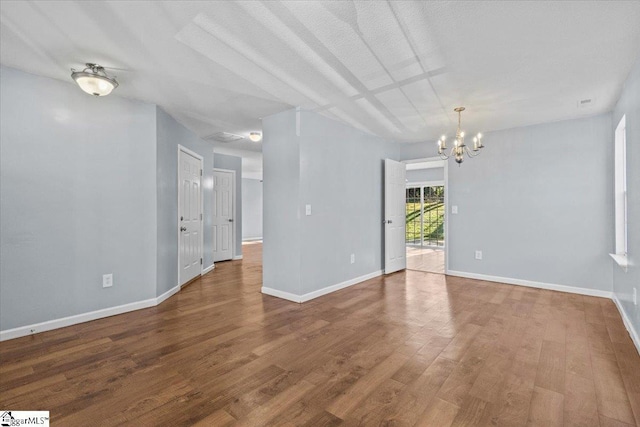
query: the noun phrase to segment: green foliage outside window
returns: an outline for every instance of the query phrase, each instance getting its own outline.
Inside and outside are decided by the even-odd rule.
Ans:
[[[423,187],[424,201],[422,209],[422,228],[421,225],[421,217],[420,188],[408,188],[406,195],[406,242],[410,244],[420,244],[423,236],[425,245],[434,246],[444,246],[444,186],[437,187]]]

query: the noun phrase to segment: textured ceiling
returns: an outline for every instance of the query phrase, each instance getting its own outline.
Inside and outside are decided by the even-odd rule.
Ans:
[[[319,112],[375,134],[398,141],[435,140],[440,134],[453,131],[456,118],[452,108],[464,104],[463,126],[469,132],[494,130],[595,114],[610,110],[640,49],[640,2],[530,2],[304,1],[194,2],[1,1],[0,60],[4,65],[70,82],[70,67],[79,68],[85,62],[95,62],[111,68],[121,84],[116,94],[158,104],[204,139],[219,131],[245,135],[260,128],[260,118],[296,106]],[[260,151],[262,145],[246,139],[228,144],[211,142],[232,153],[235,149]],[[578,108],[578,100],[593,99],[587,108]]]

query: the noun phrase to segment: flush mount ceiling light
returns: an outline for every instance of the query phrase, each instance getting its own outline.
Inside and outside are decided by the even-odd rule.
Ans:
[[[251,132],[249,135],[249,139],[254,142],[257,142],[261,140],[262,138],[262,134],[259,132]]]
[[[94,96],[105,96],[111,93],[118,85],[118,83],[114,77],[109,77],[106,73],[104,67],[97,64],[90,63],[86,63],[86,68],[79,72],[72,68],[72,72],[71,76],[83,91]]]
[[[454,145],[448,155],[446,153],[446,137],[444,134],[438,141],[438,152],[441,158],[444,160],[454,157],[455,161],[459,164],[463,162],[465,152],[469,158],[476,157],[484,146],[482,143],[482,134],[478,133],[473,139],[473,150],[471,151],[464,143],[465,132],[460,129],[461,116],[461,112],[465,110],[465,107],[458,107],[453,110],[458,113],[458,125]]]

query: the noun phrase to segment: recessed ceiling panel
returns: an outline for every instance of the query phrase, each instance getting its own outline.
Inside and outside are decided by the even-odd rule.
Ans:
[[[391,78],[377,60],[367,45],[358,24],[358,14],[354,2],[348,1],[340,1],[336,2],[329,1],[325,2],[286,2],[285,5],[295,16],[317,39],[325,47],[368,89],[373,89],[393,82]]]
[[[377,94],[376,96],[387,108],[391,114],[401,122],[407,129],[412,134],[424,128],[425,123],[421,118],[420,113],[400,89],[396,88]]]
[[[406,32],[391,6],[388,2],[377,1],[369,3],[363,2],[354,2],[357,15],[358,27],[367,46],[383,68],[385,73],[395,81],[399,81],[419,75],[424,71],[412,46]]]

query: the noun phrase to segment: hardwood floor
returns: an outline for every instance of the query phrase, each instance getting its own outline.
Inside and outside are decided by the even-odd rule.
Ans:
[[[416,247],[407,246],[406,251],[406,268],[410,270],[416,270],[426,272],[444,274],[445,270],[444,249],[436,249]]]
[[[261,294],[261,244],[244,246],[244,260],[217,264],[216,269],[157,307],[0,343],[0,409],[51,411],[52,426],[178,425],[315,425],[459,426],[468,425],[517,426],[629,426],[640,422],[640,359],[611,300],[409,271],[378,278],[300,305]]]

